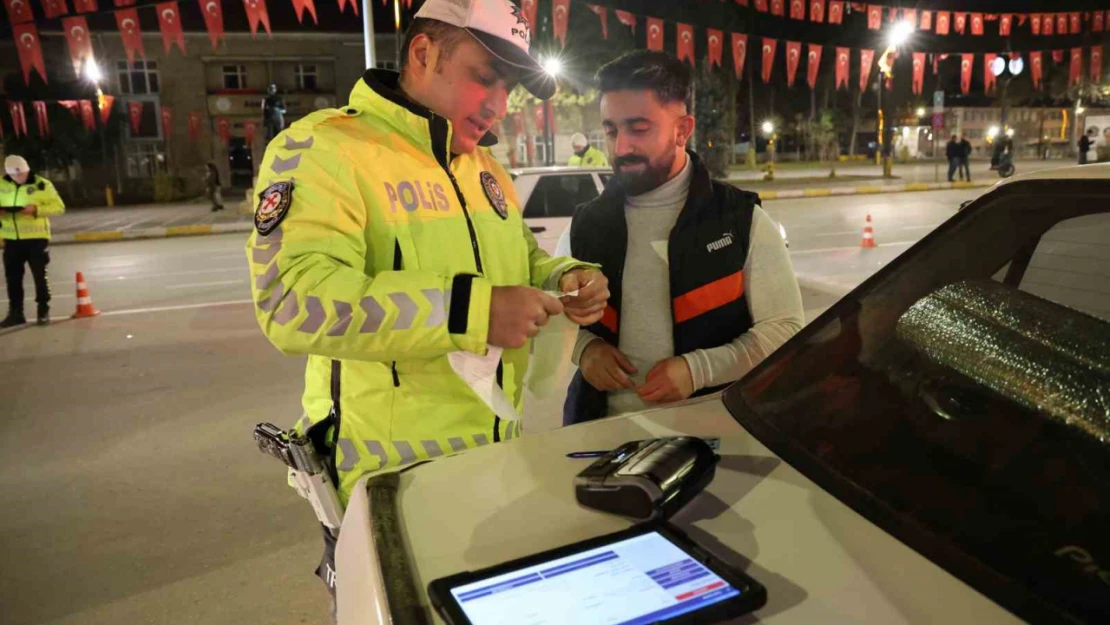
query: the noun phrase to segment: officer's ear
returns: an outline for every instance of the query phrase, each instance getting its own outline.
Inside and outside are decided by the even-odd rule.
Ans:
[[[425,34],[417,34],[410,43],[407,53],[408,57],[408,66],[415,70],[421,75],[425,73],[429,68],[434,67],[434,51],[433,53],[434,46],[432,40]]]

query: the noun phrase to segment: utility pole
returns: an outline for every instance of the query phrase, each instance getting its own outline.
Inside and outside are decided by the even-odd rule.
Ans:
[[[364,60],[366,69],[373,69],[376,65],[375,34],[373,16],[373,8],[371,0],[362,0],[362,10],[364,30]]]

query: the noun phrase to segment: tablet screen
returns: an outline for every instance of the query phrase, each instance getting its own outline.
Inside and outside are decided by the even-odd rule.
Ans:
[[[452,594],[472,625],[593,625],[640,625],[671,618],[738,596],[740,592],[659,533],[651,532],[611,544],[451,589]]]

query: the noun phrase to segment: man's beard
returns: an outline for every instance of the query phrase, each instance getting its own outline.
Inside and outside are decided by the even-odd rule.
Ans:
[[[636,155],[631,155],[615,159],[613,164],[614,174],[628,196],[638,196],[656,189],[667,181],[676,157],[674,153],[670,154],[655,162],[650,161],[647,157]],[[642,164],[646,166],[640,171],[622,171],[622,165]]]

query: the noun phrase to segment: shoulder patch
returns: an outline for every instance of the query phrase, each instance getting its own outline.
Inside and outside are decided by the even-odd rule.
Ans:
[[[507,201],[503,190],[494,175],[487,171],[483,171],[480,175],[480,180],[484,191],[487,197],[495,211],[503,220],[507,218],[508,214]]]
[[[292,201],[294,184],[291,180],[272,184],[259,194],[259,201],[254,218],[255,228],[259,234],[265,236],[270,234],[281,222],[287,214]]]

